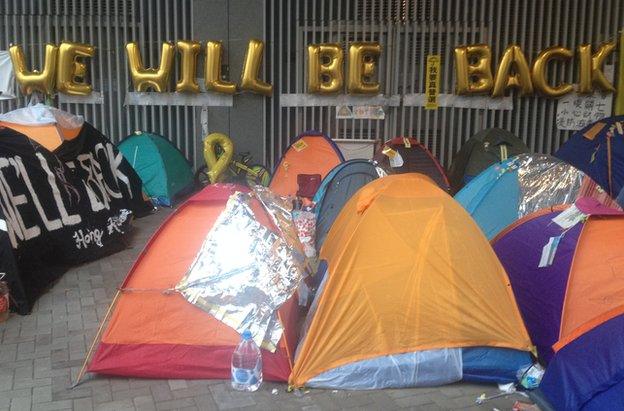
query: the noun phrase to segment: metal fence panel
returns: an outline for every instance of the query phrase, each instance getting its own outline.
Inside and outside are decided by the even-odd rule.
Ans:
[[[619,0],[552,0],[519,0],[513,2],[502,0],[268,0],[267,36],[274,65],[270,73],[276,92],[274,100],[267,100],[268,162],[274,164],[290,141],[298,134],[309,129],[321,130],[334,138],[362,140],[388,139],[397,136],[413,136],[428,146],[447,167],[453,155],[468,138],[484,128],[497,127],[508,129],[526,141],[530,148],[539,152],[552,153],[570,136],[570,132],[558,130],[555,123],[556,100],[536,96],[520,97],[515,92],[512,99],[513,109],[440,107],[436,110],[426,110],[422,107],[402,105],[385,107],[385,120],[336,120],[336,106],[331,104],[312,106],[282,104],[293,94],[306,93],[306,44],[325,42],[340,42],[346,51],[349,43],[355,41],[379,41],[383,50],[378,67],[378,77],[386,96],[403,96],[425,92],[424,79],[427,55],[441,54],[440,94],[453,94],[455,83],[453,47],[465,44],[485,43],[492,47],[494,67],[507,44],[519,44],[529,60],[533,60],[541,50],[553,45],[562,45],[574,50],[580,44],[591,43],[596,47],[601,41],[615,40],[624,17],[624,7]],[[550,81],[576,83],[578,63],[553,62],[549,70]],[[614,64],[615,59],[612,55],[606,64]]]
[[[59,44],[63,40],[90,44],[96,47],[95,55],[88,65],[90,81],[94,90],[102,94],[102,102],[68,102],[78,100],[60,96],[57,104],[59,108],[81,115],[115,142],[137,130],[151,131],[167,137],[193,162],[197,161],[195,138],[199,138],[194,107],[175,106],[165,107],[124,106],[125,93],[130,89],[130,79],[125,52],[125,44],[130,41],[139,41],[145,65],[159,65],[159,56],[162,42],[192,38],[192,0],[3,0],[0,4],[0,18],[4,26],[0,31],[0,49],[7,50],[10,44],[22,44],[30,68],[41,68],[45,43]],[[0,110],[4,112],[27,105],[29,99],[20,95],[17,99],[0,102]]]

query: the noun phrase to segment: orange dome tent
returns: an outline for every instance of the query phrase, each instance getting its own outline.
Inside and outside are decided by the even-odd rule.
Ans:
[[[328,270],[306,322],[307,330],[299,345],[290,382],[295,386],[308,386],[359,389],[441,384],[462,379],[462,360],[452,358],[461,355],[461,347],[500,347],[515,352],[531,350],[531,344],[514,299],[507,276],[486,238],[461,206],[425,175],[409,173],[393,175],[372,181],[361,189],[348,201],[331,228],[321,251],[321,258],[327,260]],[[519,353],[526,359],[527,353]]]
[[[232,352],[240,341],[240,336],[237,331],[190,303],[181,294],[162,292],[173,287],[183,278],[201,247],[202,243],[234,191],[247,191],[243,188],[232,185],[216,184],[209,186],[191,198],[166,220],[148,243],[120,288],[120,293],[108,324],[89,368],[90,372],[123,376],[157,378],[229,378]],[[292,367],[290,353],[294,350],[296,342],[297,302],[291,297],[277,312],[284,331],[274,353],[263,349],[263,369],[265,380],[286,381]],[[258,201],[252,201],[253,213],[262,225],[277,230]]]
[[[330,138],[319,132],[313,131],[309,131],[300,135],[289,147],[283,155],[275,169],[269,187],[274,193],[284,196],[288,195],[292,196],[296,195],[298,188],[298,184],[297,180],[299,175],[313,175],[318,174],[320,178],[319,182],[337,165],[345,160],[337,145]]]

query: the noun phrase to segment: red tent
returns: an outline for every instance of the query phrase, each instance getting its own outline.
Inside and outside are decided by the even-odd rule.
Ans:
[[[198,252],[203,241],[224,208],[229,196],[236,191],[247,191],[243,188],[232,185],[217,184],[209,186],[191,198],[169,217],[149,241],[123,283],[108,325],[88,369],[90,372],[124,376],[158,378],[229,378],[232,352],[240,340],[239,334],[233,329],[190,303],[176,292],[163,292],[172,288],[182,279]],[[284,333],[274,353],[262,349],[264,379],[276,381],[286,381],[290,373],[297,340],[296,326],[298,319],[297,301],[291,297],[278,311]],[[252,209],[259,222],[267,227],[275,229],[259,202],[253,201]]]

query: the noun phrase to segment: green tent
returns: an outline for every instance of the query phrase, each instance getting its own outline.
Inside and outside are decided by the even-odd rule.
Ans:
[[[467,183],[473,178],[493,164],[523,153],[528,153],[531,151],[524,142],[509,131],[497,128],[489,128],[481,131],[477,133],[464,143],[460,150],[454,157],[448,174],[451,185],[452,192],[457,192]]]
[[[123,140],[118,147],[121,152],[136,171],[143,183],[143,189],[156,205],[171,206],[176,197],[190,192],[193,188],[193,174],[191,165],[180,151],[170,142],[165,138],[159,135],[138,131]]]

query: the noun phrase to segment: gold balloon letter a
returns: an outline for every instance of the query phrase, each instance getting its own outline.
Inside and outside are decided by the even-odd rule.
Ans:
[[[58,47],[51,44],[46,44],[45,53],[45,60],[42,72],[35,71],[29,71],[26,66],[25,57],[22,48],[18,45],[14,45],[9,48],[10,55],[14,69],[16,79],[20,86],[21,92],[26,95],[30,95],[34,90],[48,95],[52,94],[54,90],[56,63],[57,63]]]
[[[222,43],[217,41],[208,41],[206,47],[205,78],[206,89],[217,92],[230,94],[234,94],[236,90],[236,85],[230,82],[224,81],[221,78]]]
[[[169,43],[163,43],[162,48],[160,65],[158,69],[150,68],[145,68],[141,57],[138,45],[135,41],[126,45],[126,48],[133,84],[135,91],[145,91],[149,88],[153,88],[157,92],[167,91],[169,84],[169,78],[174,59],[175,47]]]
[[[92,90],[92,86],[84,82],[84,78],[86,76],[87,68],[85,64],[77,59],[80,58],[90,58],[94,56],[95,49],[92,45],[85,44],[62,42],[59,48],[58,68],[57,69],[57,88],[60,92],[71,95],[88,95]],[[82,78],[83,81],[78,82],[75,78]]]
[[[456,90],[457,94],[472,94],[485,93],[491,90],[493,83],[493,78],[491,68],[491,51],[488,45],[479,44],[459,47],[455,47],[455,62],[457,82]]]
[[[323,44],[313,45],[308,45],[308,91],[311,93],[334,93],[340,91],[343,85],[343,53],[340,44]]]
[[[615,91],[614,87],[606,78],[601,68],[606,59],[616,47],[612,41],[608,43],[603,43],[593,55],[591,53],[591,45],[582,45],[578,47],[579,58],[580,66],[579,93],[592,93],[594,84],[603,91]]]
[[[263,55],[264,44],[261,40],[253,39],[249,41],[249,42],[241,76],[240,89],[252,91],[269,96],[272,94],[272,85],[262,81],[258,78]]]
[[[531,75],[527,61],[521,49],[518,45],[509,45],[505,51],[501,59],[496,75],[494,83],[494,88],[492,94],[493,97],[502,97],[507,87],[512,87],[519,88],[522,96],[532,94],[533,90],[531,79]],[[515,66],[515,73],[511,74],[512,65]]]
[[[349,68],[347,88],[349,93],[368,94],[375,94],[379,93],[380,86],[378,82],[371,82],[370,79],[375,73],[375,61],[381,53],[381,47],[378,43],[370,42],[357,42],[351,44],[349,51]]]

